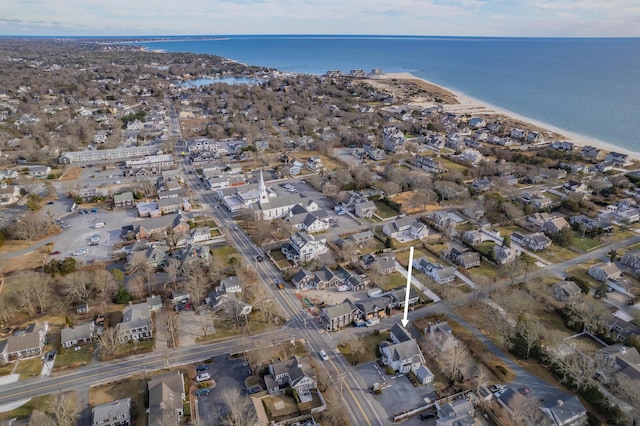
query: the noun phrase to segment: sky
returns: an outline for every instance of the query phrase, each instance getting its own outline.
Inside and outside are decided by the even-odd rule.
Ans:
[[[372,34],[395,35],[473,36],[570,37],[640,37],[640,1],[636,0],[184,0],[180,1],[114,0],[1,0],[0,5],[0,35],[60,36],[198,35],[271,34]]]

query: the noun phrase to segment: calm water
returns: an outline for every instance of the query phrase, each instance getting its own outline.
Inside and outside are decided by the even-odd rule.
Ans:
[[[341,70],[382,68],[386,72],[411,72],[418,76],[528,117],[635,151],[640,153],[640,140],[637,136],[640,122],[640,39],[567,39],[401,37],[373,36],[225,36],[225,40],[187,40],[141,43],[148,48],[169,51],[213,54],[253,65],[272,67],[284,71],[322,74],[331,69]]]

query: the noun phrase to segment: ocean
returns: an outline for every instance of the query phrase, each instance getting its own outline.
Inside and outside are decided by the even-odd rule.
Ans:
[[[221,36],[217,39],[202,40],[197,38],[175,37],[169,41],[137,42],[151,50],[213,54],[248,64],[275,68],[284,71],[318,74],[334,69],[346,72],[351,70],[380,68],[385,72],[410,72],[419,77],[529,118],[636,152],[640,150],[640,38],[505,38],[384,36],[252,36]]]

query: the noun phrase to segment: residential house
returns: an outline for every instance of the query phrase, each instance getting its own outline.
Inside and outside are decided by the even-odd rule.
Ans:
[[[28,166],[28,172],[29,176],[35,177],[39,178],[46,177],[51,174],[51,169],[49,166],[39,165],[35,165],[33,166]]]
[[[162,299],[163,298],[159,295],[154,295],[147,297],[146,301],[150,311],[155,312],[161,310],[163,306]]]
[[[118,338],[120,342],[125,343],[129,341],[136,341],[151,338],[153,334],[153,328],[150,308],[145,301],[144,303],[135,304],[131,304],[125,307],[123,311],[123,319],[121,323],[116,324],[116,328],[118,333]]]
[[[172,234],[181,234],[189,231],[189,225],[185,216],[180,213],[173,215],[168,215],[145,219],[136,223],[134,230],[134,235],[137,240],[147,239],[154,234],[165,236],[169,229]]]
[[[392,273],[396,271],[395,258],[389,254],[382,254],[374,259],[374,261],[370,264],[370,268],[376,272],[384,275]]]
[[[114,208],[129,208],[134,207],[135,203],[133,193],[129,191],[122,193],[113,195],[114,203]]]
[[[131,397],[119,400],[110,402],[93,407],[92,412],[92,426],[118,426],[123,425],[127,426],[130,425],[131,417]]]
[[[211,254],[209,246],[198,244],[189,244],[173,255],[181,261],[181,269],[183,273],[188,274],[193,267],[199,264],[206,264],[210,260]]]
[[[468,123],[469,127],[475,130],[480,129],[486,127],[487,123],[486,122],[483,118],[475,117],[473,117],[468,120],[467,125]]]
[[[436,421],[436,426],[469,426],[477,424],[474,419],[475,411],[473,404],[468,399],[459,399],[457,400],[448,402],[441,406],[436,403],[436,410],[438,418]]]
[[[0,342],[0,360],[6,363],[14,360],[41,356],[46,338],[46,334],[48,330],[48,322],[44,321],[41,325],[37,322],[29,325],[26,329],[17,331],[5,340]]]
[[[364,201],[355,204],[354,208],[354,212],[357,217],[366,218],[370,218],[376,213],[377,207],[373,201]]]
[[[435,158],[430,156],[416,155],[408,161],[414,166],[419,167],[427,171],[432,172],[439,172],[444,170],[442,163]]]
[[[466,216],[472,219],[476,219],[476,220],[481,218],[485,215],[485,211],[481,204],[473,204],[466,207],[462,210],[462,213]]]
[[[403,288],[399,288],[383,294],[381,296],[386,303],[389,308],[396,309],[403,309],[406,303],[410,306],[414,305],[420,301],[420,295],[414,290],[413,286],[410,288],[408,301],[406,295],[406,290],[403,285]]]
[[[586,195],[591,195],[592,191],[587,185],[581,182],[573,180],[571,180],[563,184],[563,187],[566,191]]]
[[[356,305],[352,303],[349,299],[345,299],[345,301],[340,304],[323,308],[322,311],[321,316],[324,326],[327,331],[335,331],[352,323],[354,319],[358,318],[361,314]]]
[[[323,170],[324,166],[320,157],[316,156],[312,156],[307,160],[306,165],[308,168],[315,172],[319,172]]]
[[[169,214],[180,210],[187,211],[191,210],[191,204],[187,198],[174,197],[172,198],[164,198],[157,201],[158,208],[162,214]]]
[[[317,381],[315,377],[315,372],[307,359],[295,355],[286,361],[271,362],[269,366],[269,373],[264,377],[266,386],[270,395],[278,395],[283,393],[289,388],[296,391],[297,395],[308,395],[309,391],[317,388]]]
[[[553,205],[553,201],[549,198],[545,196],[535,196],[530,200],[529,205],[533,208],[539,210],[548,209],[552,207]]]
[[[365,244],[370,241],[374,241],[374,235],[372,231],[368,230],[366,231],[360,232],[349,236],[348,239],[359,246],[361,246]]]
[[[527,132],[524,130],[517,128],[513,128],[510,132],[510,137],[514,139],[523,140],[524,140]]]
[[[567,141],[555,141],[551,144],[551,148],[558,150],[569,152],[573,151],[574,147],[574,143]]]
[[[462,242],[463,241],[468,244],[474,246],[480,245],[481,244],[483,240],[481,232],[475,230],[464,231],[462,238]]]
[[[554,298],[558,301],[563,302],[567,302],[572,300],[576,300],[582,292],[581,288],[573,281],[560,281],[552,286],[550,290]]]
[[[311,284],[314,279],[314,275],[309,271],[304,269],[300,269],[291,277],[291,281],[294,286],[299,290],[311,288]]]
[[[148,383],[149,406],[148,413],[148,425],[176,425],[180,424],[183,414],[183,408],[186,397],[183,372],[178,371],[171,371],[164,374],[152,377]]]
[[[445,257],[457,265],[461,266],[466,269],[480,266],[481,258],[480,253],[473,251],[466,251],[459,249],[455,247],[452,247],[444,252]]]
[[[564,217],[554,217],[554,218],[544,221],[541,228],[541,231],[549,235],[554,235],[566,228],[571,227]]]
[[[444,321],[444,322],[429,323],[429,325],[422,331],[430,343],[440,351],[448,351],[453,347],[458,345],[458,340],[453,336],[452,329],[448,322]]]
[[[303,231],[299,231],[290,237],[289,242],[282,245],[281,252],[290,260],[297,262],[306,262],[318,258],[319,256],[328,252],[328,248],[325,238],[317,238]]]
[[[630,267],[636,274],[636,271],[640,270],[640,253],[634,252],[628,252],[621,256],[620,264]]]
[[[478,165],[484,158],[482,154],[476,149],[471,148],[467,148],[462,151],[458,158],[463,161],[469,162],[474,166]]]
[[[336,286],[340,280],[327,266],[323,266],[321,269],[314,272],[314,276],[312,284],[315,289],[324,289],[328,287],[330,288]]]
[[[509,247],[505,247],[496,245],[494,246],[495,256],[495,260],[498,265],[504,265],[512,262],[516,260],[516,258],[520,255],[520,251],[514,248]]]
[[[614,380],[615,374],[621,374],[626,376],[632,380],[640,380],[640,354],[636,348],[617,343],[612,345],[604,347],[598,351],[597,356],[602,362],[602,366],[596,374],[598,378],[604,381]]]
[[[8,185],[3,181],[0,185],[0,205],[6,205],[15,204],[21,197],[20,188],[16,185]]]
[[[513,232],[511,235],[511,241],[524,247],[534,251],[539,251],[545,249],[550,246],[552,242],[543,232],[533,233],[526,235],[519,232]]]
[[[63,328],[61,331],[61,346],[64,348],[68,348],[92,342],[95,335],[95,324],[92,320],[92,322],[82,324],[75,326]]]
[[[383,234],[400,241],[409,241],[418,239],[419,240],[424,238],[428,235],[428,231],[426,225],[410,217],[397,218],[392,222],[383,226]]]
[[[588,271],[588,275],[599,281],[604,282],[610,280],[614,280],[622,276],[622,272],[614,263],[610,262],[601,262],[590,267]]]
[[[146,264],[152,267],[156,268],[166,266],[169,258],[169,247],[162,245],[150,246],[144,251],[142,255],[138,254],[140,252],[133,253],[127,256],[127,261],[131,267],[137,267],[137,257],[144,257]]]
[[[551,420],[556,426],[560,426],[578,424],[581,418],[586,417],[587,411],[580,401],[577,396],[560,393],[549,398],[540,406],[540,410],[551,419]]]
[[[446,267],[438,263],[432,263],[425,257],[421,257],[413,260],[413,267],[417,270],[421,271],[434,280],[437,284],[443,284],[451,282],[455,280],[456,267]]]
[[[386,304],[382,303],[380,298],[367,298],[369,299],[359,301],[355,303],[356,306],[361,313],[363,320],[367,320],[374,317],[379,317],[383,315],[386,308]]]
[[[383,143],[382,145],[384,150],[390,153],[399,153],[404,151],[405,136],[403,132],[394,126],[388,126],[383,128]]]
[[[424,357],[415,339],[412,339],[391,343],[385,341],[380,344],[380,351],[382,355],[382,363],[390,367],[395,371],[403,373],[411,372],[416,373],[420,367],[425,363]]]
[[[570,224],[576,226],[578,231],[583,232],[601,232],[606,235],[610,235],[614,232],[613,224],[608,220],[600,218],[589,218],[584,215],[576,215],[569,218]]]
[[[307,212],[290,215],[287,219],[287,221],[292,224],[292,227],[297,230],[303,230],[309,233],[316,233],[321,232],[327,230],[330,226],[328,221],[319,218],[316,214]]]
[[[626,167],[632,164],[632,160],[628,154],[621,153],[615,152],[611,152],[605,157],[605,162],[611,163],[615,167]]]

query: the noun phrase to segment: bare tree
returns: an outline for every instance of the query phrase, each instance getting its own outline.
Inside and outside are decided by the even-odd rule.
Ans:
[[[114,327],[110,327],[103,330],[102,334],[98,336],[98,348],[107,355],[112,355],[118,347],[122,344],[118,337],[118,330]]]
[[[93,275],[88,271],[81,270],[73,272],[63,277],[61,281],[61,288],[62,294],[68,297],[70,301],[78,301],[88,303],[93,300],[95,293],[92,281]]]
[[[543,414],[539,407],[539,403],[537,399],[528,397],[519,393],[515,393],[511,400],[509,402],[509,406],[512,412],[513,426],[528,426],[534,424],[541,424],[544,419],[542,418]]]
[[[458,341],[456,345],[451,346],[449,350],[441,352],[441,356],[440,360],[443,368],[443,370],[450,380],[455,381],[462,381],[468,374],[473,362],[472,361],[470,354],[466,346],[462,342]]]
[[[57,426],[75,426],[77,423],[78,417],[80,413],[80,407],[74,392],[65,392],[67,393],[58,392],[48,398],[45,404],[45,410],[51,417],[51,424]]]
[[[175,348],[177,347],[177,340],[179,328],[178,325],[178,315],[172,312],[169,312],[165,320],[165,325],[170,338],[172,343],[172,347]]]
[[[117,290],[118,286],[112,273],[111,273],[105,269],[99,269],[92,271],[93,275],[93,281],[95,293],[95,299],[103,303],[105,303],[113,297]]]
[[[172,284],[173,288],[175,288],[178,276],[181,270],[181,262],[177,259],[172,257],[168,260],[167,264],[164,269],[166,273],[167,273]]]
[[[195,262],[188,270],[186,279],[184,285],[185,290],[189,292],[191,301],[194,305],[196,307],[200,306],[204,299],[204,297],[210,286],[210,280],[207,266],[201,263]]]
[[[19,281],[20,285],[13,286],[11,295],[19,307],[27,312],[30,316],[34,317],[39,310],[44,314],[48,305],[50,297],[52,294],[49,283],[50,279],[49,275],[37,272],[26,272],[11,278]]]
[[[223,400],[227,406],[228,410],[227,415],[221,418],[221,424],[227,426],[242,426],[251,425],[257,422],[257,416],[249,395],[244,395],[237,387],[230,387],[223,390],[221,394]]]
[[[522,344],[524,351],[519,351],[523,355],[525,359],[529,358],[531,350],[540,342],[544,335],[544,328],[539,321],[530,319],[526,317],[522,317],[516,325],[515,331]]]
[[[144,285],[144,277],[137,273],[131,276],[130,276],[126,284],[126,288],[128,292],[132,295],[135,300],[139,300],[143,298],[145,294]]]

